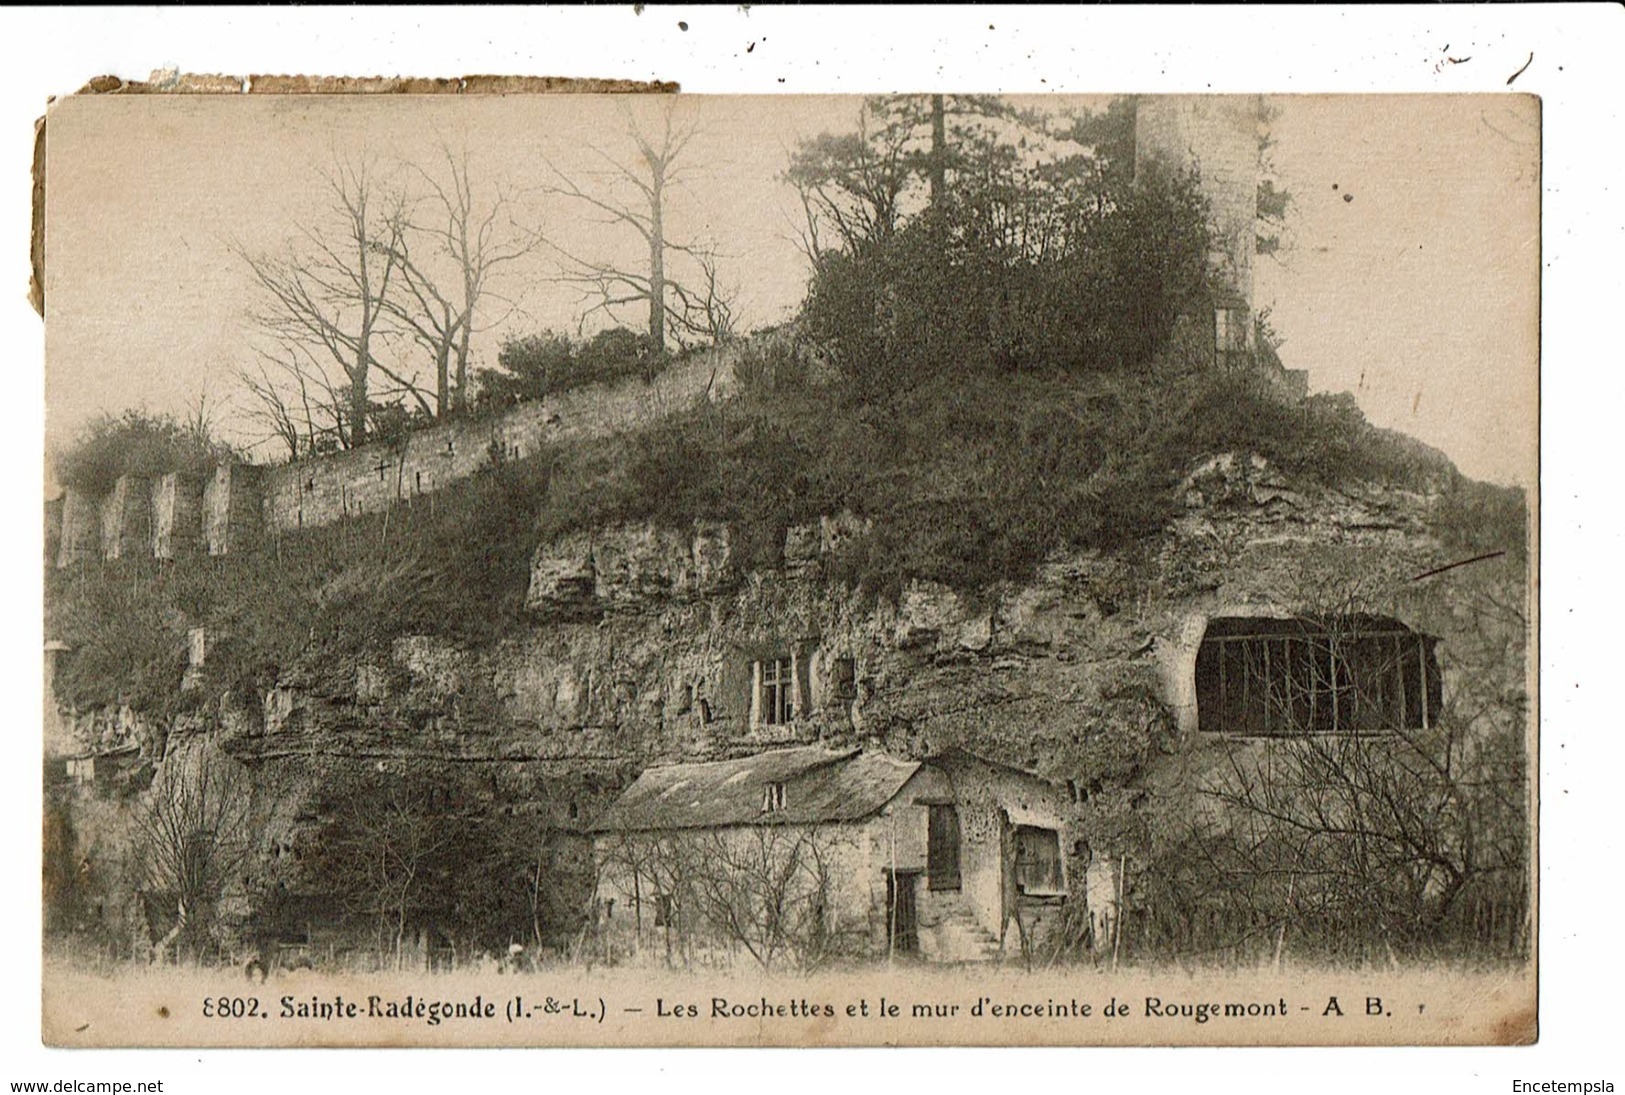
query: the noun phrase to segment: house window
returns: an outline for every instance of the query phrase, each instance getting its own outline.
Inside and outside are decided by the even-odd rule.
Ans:
[[[781,782],[770,782],[764,786],[762,813],[774,813],[781,812],[785,809],[786,791],[785,784]]]
[[[789,657],[778,657],[755,662],[755,673],[757,684],[757,723],[763,725],[783,725],[792,721],[795,716],[795,705],[794,701],[795,679],[793,659]]]
[[[1410,630],[1394,619],[1353,615],[1329,620],[1220,618],[1211,622],[1198,652],[1195,677],[1200,731],[1253,736],[1290,736],[1323,733],[1359,734],[1428,729],[1437,720],[1443,694],[1432,638]]]
[[[676,925],[676,904],[673,895],[667,894],[656,894],[654,922],[654,927],[672,927]]]
[[[931,804],[929,808],[927,851],[928,886],[931,891],[952,891],[961,889],[960,868],[960,830],[956,807],[951,804]]]
[[[1064,887],[1058,830],[1033,826],[1017,826],[1014,835],[1015,880],[1018,893],[1048,895],[1063,893]]]

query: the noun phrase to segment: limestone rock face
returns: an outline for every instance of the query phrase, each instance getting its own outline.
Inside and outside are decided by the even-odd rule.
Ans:
[[[542,615],[564,616],[578,614],[595,608],[596,577],[591,539],[582,533],[538,549],[532,564],[532,575],[526,602],[527,609]]]
[[[351,697],[286,686],[266,706],[264,734],[342,727],[347,735],[375,735],[386,724],[393,748],[417,734],[440,750],[530,758],[536,763],[629,765],[736,754],[769,742],[862,742],[915,753],[957,744],[1032,765],[1077,749],[1105,757],[1119,721],[1142,734],[1144,703],[1161,704],[1179,726],[1194,726],[1193,665],[1208,619],[1224,615],[1279,615],[1316,610],[1330,593],[1354,588],[1382,599],[1377,607],[1435,635],[1462,626],[1423,604],[1409,578],[1444,560],[1427,527],[1428,495],[1371,487],[1341,492],[1305,485],[1251,454],[1223,454],[1195,467],[1182,487],[1186,511],[1165,531],[1122,553],[1064,552],[1041,564],[1029,579],[968,594],[929,581],[910,581],[895,601],[858,592],[824,575],[822,562],[867,527],[848,512],[790,529],[781,569],[739,573],[727,525],[703,521],[679,530],[635,523],[573,534],[536,549],[527,603],[531,626],[497,644],[471,649],[423,636],[396,640],[384,663],[355,675]],[[762,666],[790,676],[792,718],[768,723],[759,716]]]
[[[722,589],[733,578],[731,530],[720,522],[700,521],[682,531],[646,525],[625,525],[572,536],[538,549],[532,563],[532,577],[526,604],[531,613],[541,617],[567,618],[609,611],[638,611],[671,600],[708,596]]]
[[[894,633],[896,647],[905,650],[938,647],[955,635],[963,622],[965,613],[959,596],[947,587],[933,582],[911,581],[902,591]]]

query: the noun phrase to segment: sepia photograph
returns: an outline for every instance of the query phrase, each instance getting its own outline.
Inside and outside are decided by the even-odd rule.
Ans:
[[[1534,1037],[1533,594],[1540,112],[1533,96],[697,96],[647,89],[563,94],[79,94],[54,104],[43,127],[46,336],[44,1022],[50,1044],[471,1042],[657,1043],[1518,1042]],[[107,1006],[109,987],[196,1017],[183,1024]]]
[[[5,16],[31,45],[1,70],[12,140],[9,326],[22,388],[7,424],[19,589],[10,665],[27,741],[7,789],[5,1075],[13,1090],[183,1092],[570,1086],[813,1091],[904,1083],[976,1092],[1024,1081],[1240,1090],[1610,1090],[1613,716],[1611,437],[1621,384],[1607,365],[1618,228],[1602,134],[1618,127],[1617,10],[1393,9],[1216,9],[626,7],[184,10]]]

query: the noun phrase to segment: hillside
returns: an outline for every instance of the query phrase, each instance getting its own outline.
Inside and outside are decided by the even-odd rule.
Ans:
[[[521,629],[530,557],[537,547],[570,533],[635,521],[678,530],[704,520],[730,526],[736,562],[745,571],[780,567],[788,528],[847,512],[864,524],[832,561],[830,576],[841,584],[895,601],[907,581],[931,580],[973,597],[1000,582],[1022,582],[1056,551],[1125,550],[1164,527],[1180,506],[1179,484],[1204,457],[1231,451],[1254,452],[1289,475],[1329,488],[1374,483],[1442,493],[1438,516],[1467,547],[1522,547],[1522,527],[1500,519],[1520,502],[1510,493],[1464,482],[1442,456],[1400,436],[1371,428],[1347,398],[1284,399],[1255,376],[1185,372],[944,377],[880,405],[858,403],[779,342],[743,355],[737,396],[676,411],[642,429],[558,444],[523,460],[507,462],[416,505],[282,537],[264,554],[222,558],[203,568],[139,565],[51,575],[47,630],[77,651],[57,683],[74,708],[114,702],[162,711],[176,703],[187,628],[202,626],[221,638],[206,667],[213,684],[255,695],[294,665],[341,662],[407,634],[430,634],[480,645]]]

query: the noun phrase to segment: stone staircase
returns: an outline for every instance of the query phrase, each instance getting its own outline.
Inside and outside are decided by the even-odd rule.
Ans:
[[[939,962],[977,962],[996,961],[1000,955],[997,936],[982,925],[960,895],[934,894],[931,909],[921,909],[919,931],[922,954],[929,960]]]

